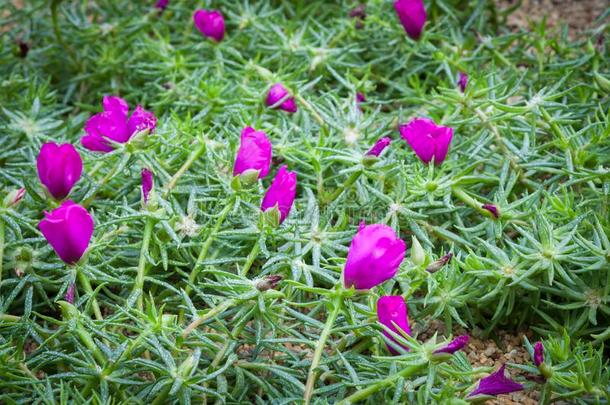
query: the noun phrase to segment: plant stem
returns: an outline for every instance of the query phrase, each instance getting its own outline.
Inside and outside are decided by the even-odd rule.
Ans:
[[[201,270],[201,265],[206,259],[208,250],[216,235],[229,213],[233,208],[235,200],[233,196],[231,198],[225,207],[221,212],[216,222],[210,232],[208,236],[203,244],[199,254],[192,271],[189,277],[189,285],[186,286],[185,290],[188,295],[191,290],[191,286],[195,281],[197,276]]]
[[[241,270],[241,275],[245,277],[247,274],[258,254],[260,250],[260,244],[258,240],[257,240],[253,246],[252,249],[247,257],[243,267]]]
[[[84,201],[82,203],[83,206],[86,207],[91,204],[97,193],[119,170],[122,167],[126,164],[129,159],[130,155],[129,154],[125,154],[117,161],[113,167],[102,179],[98,184],[96,184],[95,188],[89,197]]]
[[[100,321],[103,320],[99,306],[96,299],[91,285],[89,280],[86,275],[81,269],[77,269],[77,274],[78,278],[82,285],[85,290],[85,292],[91,296],[93,309],[96,319]]]
[[[410,376],[426,366],[426,362],[421,364],[412,365],[405,368],[399,372],[380,381],[356,392],[338,403],[337,405],[345,405],[354,403],[363,400],[367,398],[384,387],[391,384],[400,378],[405,378]]]
[[[326,124],[324,120],[310,103],[303,97],[299,94],[296,94],[295,97],[299,104],[303,105],[312,115],[315,120],[320,126],[325,128]]]
[[[467,205],[474,209],[482,215],[495,219],[495,218],[491,212],[481,207],[483,204],[475,199],[465,192],[462,188],[458,187],[453,187],[452,190],[453,195]]]
[[[334,191],[328,199],[329,200],[326,201],[331,202],[337,199],[345,190],[353,185],[358,179],[361,175],[362,174],[362,170],[355,171],[357,172],[352,173],[350,177],[339,187]]]
[[[121,363],[122,359],[130,356],[134,349],[140,345],[141,341],[145,339],[150,333],[150,330],[146,329],[135,339],[131,341],[131,344],[120,354],[116,360],[109,362],[107,362],[99,375],[99,380],[104,379],[110,375]],[[91,389],[93,385],[93,380],[90,380],[82,391],[85,396],[89,394]]]
[[[148,253],[150,241],[154,224],[154,219],[148,218],[146,222],[143,237],[139,260],[139,261],[136,279],[134,285],[134,293],[137,292],[139,293],[137,301],[138,308],[141,312],[143,309],[143,291],[144,281],[146,270],[146,256]]]
[[[166,187],[163,193],[163,197],[167,197],[171,191],[176,185],[180,178],[205,151],[207,146],[203,142],[197,149],[193,151],[187,160],[174,175],[170,180]]]
[[[217,306],[211,309],[204,315],[198,318],[189,324],[184,330],[181,337],[185,338],[195,329],[204,322],[223,312],[229,308],[242,301],[241,300],[231,299],[223,302]]]
[[[341,309],[343,299],[341,295],[334,296],[332,303],[333,307],[328,317],[324,328],[318,340],[309,370],[304,393],[304,401],[305,405],[309,405],[314,391],[317,374],[317,369],[327,340],[330,335],[336,319]]]

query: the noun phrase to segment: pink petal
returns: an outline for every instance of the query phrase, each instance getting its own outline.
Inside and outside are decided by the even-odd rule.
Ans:
[[[248,170],[258,170],[259,174],[258,178],[263,178],[268,174],[270,166],[272,153],[272,146],[264,131],[257,131],[250,127],[246,127],[242,132],[240,146],[236,156],[233,173],[234,177]]]
[[[396,273],[404,258],[406,247],[405,243],[399,239],[393,229],[386,225],[380,224],[362,226],[352,240],[349,250],[343,274],[345,288],[354,287],[358,289],[369,289],[393,277]]]
[[[408,335],[411,335],[410,325],[408,319],[408,312],[406,302],[402,296],[383,296],[378,299],[377,306],[377,313],[379,322],[391,330],[399,335],[401,334],[395,324]],[[398,343],[396,339],[388,332],[384,329],[383,334],[393,341]],[[389,345],[386,345],[392,354],[399,354],[399,352]],[[401,345],[403,347],[408,350],[407,346]]]
[[[152,133],[156,126],[157,120],[154,114],[150,112],[145,110],[138,104],[136,108],[127,122],[127,132],[129,135],[128,139],[136,133],[141,131],[148,130]]]
[[[61,259],[68,264],[73,264],[79,261],[89,244],[93,231],[94,225],[93,220],[85,208],[69,200],[67,200],[50,213],[46,212],[45,217],[39,224],[39,227],[44,236]]]

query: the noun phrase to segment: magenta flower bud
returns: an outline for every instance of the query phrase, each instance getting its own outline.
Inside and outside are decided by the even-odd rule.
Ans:
[[[398,329],[397,326],[408,335],[410,336],[411,332],[408,319],[408,312],[406,302],[402,296],[383,296],[378,299],[377,306],[377,314],[379,322],[397,334],[402,335]],[[383,332],[386,337],[400,345],[406,350],[409,348],[400,344],[385,328]],[[386,345],[391,353],[395,355],[400,353],[389,345]]]
[[[374,156],[378,157],[392,141],[393,140],[389,137],[384,137],[380,139],[374,144],[374,146],[365,154],[368,156]]]
[[[359,290],[372,288],[393,277],[396,273],[404,257],[406,248],[405,243],[399,238],[391,227],[381,224],[375,224],[366,226],[361,226],[357,233],[352,240],[348,253],[343,275],[345,288],[354,287]]]
[[[74,304],[75,296],[75,284],[73,283],[71,283],[68,288],[65,294],[64,299],[67,302],[71,304]]]
[[[297,111],[297,106],[294,97],[290,96],[288,90],[280,83],[275,83],[270,89],[267,96],[266,101],[266,105],[273,108],[278,108],[287,112],[294,113]],[[281,103],[278,105],[276,104]]]
[[[120,143],[125,143],[129,141],[131,137],[138,132],[147,130],[152,133],[156,126],[157,120],[153,113],[146,111],[139,104],[130,117],[128,117],[129,107],[126,101],[120,97],[112,96],[104,96],[103,101],[103,112],[96,114],[89,118],[85,125],[85,131],[87,134],[81,140],[82,145],[89,150],[107,153],[115,149],[109,141]]]
[[[80,179],[83,168],[82,160],[78,152],[72,144],[60,144],[52,143],[45,143],[41,148],[37,158],[37,169],[39,178],[41,182],[55,199],[60,200],[67,197],[75,183]]]
[[[445,159],[453,136],[453,129],[448,127],[440,126],[436,125],[434,121],[424,118],[417,118],[412,120],[407,124],[400,125],[399,130],[402,138],[406,140],[416,154],[424,163],[428,163],[434,159],[434,163],[438,165],[442,163]]]
[[[45,218],[39,223],[39,227],[42,233],[60,258],[67,264],[73,264],[79,261],[86,250],[91,239],[94,227],[93,219],[84,207],[77,204],[70,200],[67,200],[54,210],[50,212],[45,212]]]
[[[411,38],[415,40],[419,39],[423,30],[426,20],[426,11],[424,5],[423,0],[396,0],[394,3],[394,7],[401,23],[406,32]]]
[[[144,167],[141,172],[141,178],[142,196],[144,204],[148,204],[149,195],[153,188],[154,184],[152,171]]]
[[[434,354],[447,353],[452,354],[466,346],[469,340],[469,335],[463,335],[457,337],[445,346],[435,351],[434,350]]]
[[[263,199],[261,206],[261,210],[264,212],[275,207],[280,211],[280,223],[283,222],[290,212],[296,196],[297,173],[288,171],[286,165],[283,165],[279,170],[274,179],[271,185],[268,189]]]
[[[544,349],[543,344],[539,341],[535,343],[534,350],[534,355],[533,357],[534,363],[538,368],[544,361]]]
[[[248,171],[258,171],[258,178],[264,178],[268,174],[271,162],[272,150],[272,146],[264,131],[257,131],[250,127],[245,127],[241,133],[241,141],[239,149],[237,153],[233,171],[233,175],[236,176]]]
[[[500,212],[497,206],[492,204],[483,204],[481,207],[486,210],[490,212],[496,219],[500,217]]]
[[[223,40],[225,33],[225,24],[223,16],[221,12],[216,10],[212,10],[198,9],[193,16],[195,27],[205,36],[212,39],[217,42],[219,42]]]
[[[161,11],[164,11],[167,7],[169,4],[169,0],[159,0],[156,2],[154,7]]]
[[[496,372],[480,380],[477,388],[467,396],[471,397],[479,395],[496,395],[505,394],[517,391],[523,390],[524,386],[504,376],[505,374],[505,365],[502,365]]]
[[[458,85],[462,93],[464,93],[466,89],[468,82],[468,76],[467,74],[463,72],[459,72],[458,79]]]

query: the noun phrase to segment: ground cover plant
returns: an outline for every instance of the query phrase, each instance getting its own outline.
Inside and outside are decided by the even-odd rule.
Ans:
[[[575,35],[565,27],[548,28],[544,20],[510,30],[505,23],[520,4],[501,8],[491,1],[241,1],[1,1],[1,8],[0,76],[0,403],[390,403],[466,403],[482,401],[601,404],[609,402],[610,378],[607,342],[610,337],[610,163],[608,10]]]

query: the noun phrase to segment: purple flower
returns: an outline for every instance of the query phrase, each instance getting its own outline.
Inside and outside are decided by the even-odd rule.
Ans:
[[[275,207],[277,207],[280,213],[280,223],[283,222],[290,212],[296,195],[297,173],[288,171],[286,165],[283,165],[279,170],[274,179],[271,185],[268,189],[263,199],[261,206],[261,210],[264,212]]]
[[[266,105],[273,108],[278,108],[287,112],[294,113],[297,111],[297,106],[294,97],[291,97],[287,89],[280,83],[275,83],[270,89],[267,96],[266,101]],[[282,102],[278,105],[276,104]]]
[[[467,74],[463,72],[459,72],[458,79],[458,85],[462,93],[465,92],[468,82],[468,76]]]
[[[149,195],[152,190],[154,185],[153,174],[149,169],[143,168],[141,172],[142,197],[145,205],[148,203]]]
[[[537,367],[541,365],[544,361],[544,349],[543,344],[539,341],[535,343],[534,350],[534,355],[533,357],[534,363]]]
[[[223,16],[221,12],[216,10],[212,10],[198,9],[193,16],[195,27],[205,36],[219,42],[223,40],[225,33],[225,24]]]
[[[441,353],[445,353],[452,354],[466,346],[469,340],[469,335],[463,335],[457,337],[445,346],[433,352],[436,354]]]
[[[45,212],[45,218],[39,223],[39,227],[42,233],[60,258],[67,264],[73,264],[79,261],[86,250],[91,239],[94,227],[93,219],[84,207],[77,204],[70,200],[67,200],[54,210],[50,212]]]
[[[468,395],[469,398],[478,395],[496,395],[505,394],[517,391],[523,390],[524,386],[504,376],[505,374],[505,365],[502,365],[496,372],[480,380],[477,388]]]
[[[393,140],[389,137],[384,137],[380,139],[373,145],[373,147],[365,154],[369,156],[374,156],[378,157],[392,141]]]
[[[167,7],[169,3],[169,0],[158,0],[155,4],[155,6],[153,6],[161,11],[164,11]]]
[[[409,336],[411,333],[408,318],[408,314],[406,302],[402,296],[383,296],[378,299],[377,306],[377,314],[379,322],[400,336],[401,334],[395,324]],[[384,329],[383,333],[386,337],[400,345],[394,337],[389,332]],[[395,355],[400,353],[389,345],[387,345],[390,352]],[[401,345],[406,350],[408,350],[407,346]]]
[[[404,257],[406,248],[405,243],[399,238],[391,227],[381,224],[375,224],[366,226],[362,224],[357,233],[352,240],[349,250],[343,274],[345,288],[354,287],[359,290],[372,288],[393,277],[396,273]]]
[[[481,207],[486,210],[490,212],[496,219],[500,217],[500,213],[498,208],[496,205],[490,204],[483,204]]]
[[[37,166],[38,176],[41,182],[55,199],[60,200],[68,196],[73,186],[81,177],[83,166],[81,157],[75,148],[72,144],[60,144],[52,143],[45,143],[41,148],[37,158]]]
[[[272,146],[264,131],[257,131],[251,127],[245,127],[241,133],[241,141],[239,149],[237,153],[233,171],[233,175],[236,176],[248,171],[254,171],[258,172],[258,178],[264,178],[268,174],[271,162],[272,150]]]
[[[81,140],[82,145],[86,148],[92,151],[106,152],[111,152],[114,148],[108,140],[118,143],[126,143],[136,132],[147,130],[151,132],[155,130],[157,120],[153,113],[146,111],[139,104],[128,119],[129,107],[125,100],[116,96],[104,96],[103,101],[103,112],[94,115],[85,123],[85,130],[87,134]]]
[[[399,128],[402,138],[406,140],[416,154],[424,163],[429,163],[433,158],[436,165],[440,165],[445,159],[453,136],[453,129],[448,127],[440,126],[436,125],[434,121],[424,118],[417,118],[412,120],[407,124],[402,124]]]
[[[396,0],[394,3],[394,7],[401,23],[409,37],[415,40],[419,39],[423,30],[426,20],[426,11],[422,0]]]
[[[75,284],[71,282],[66,292],[64,297],[65,301],[71,304],[74,304],[75,296]]]

